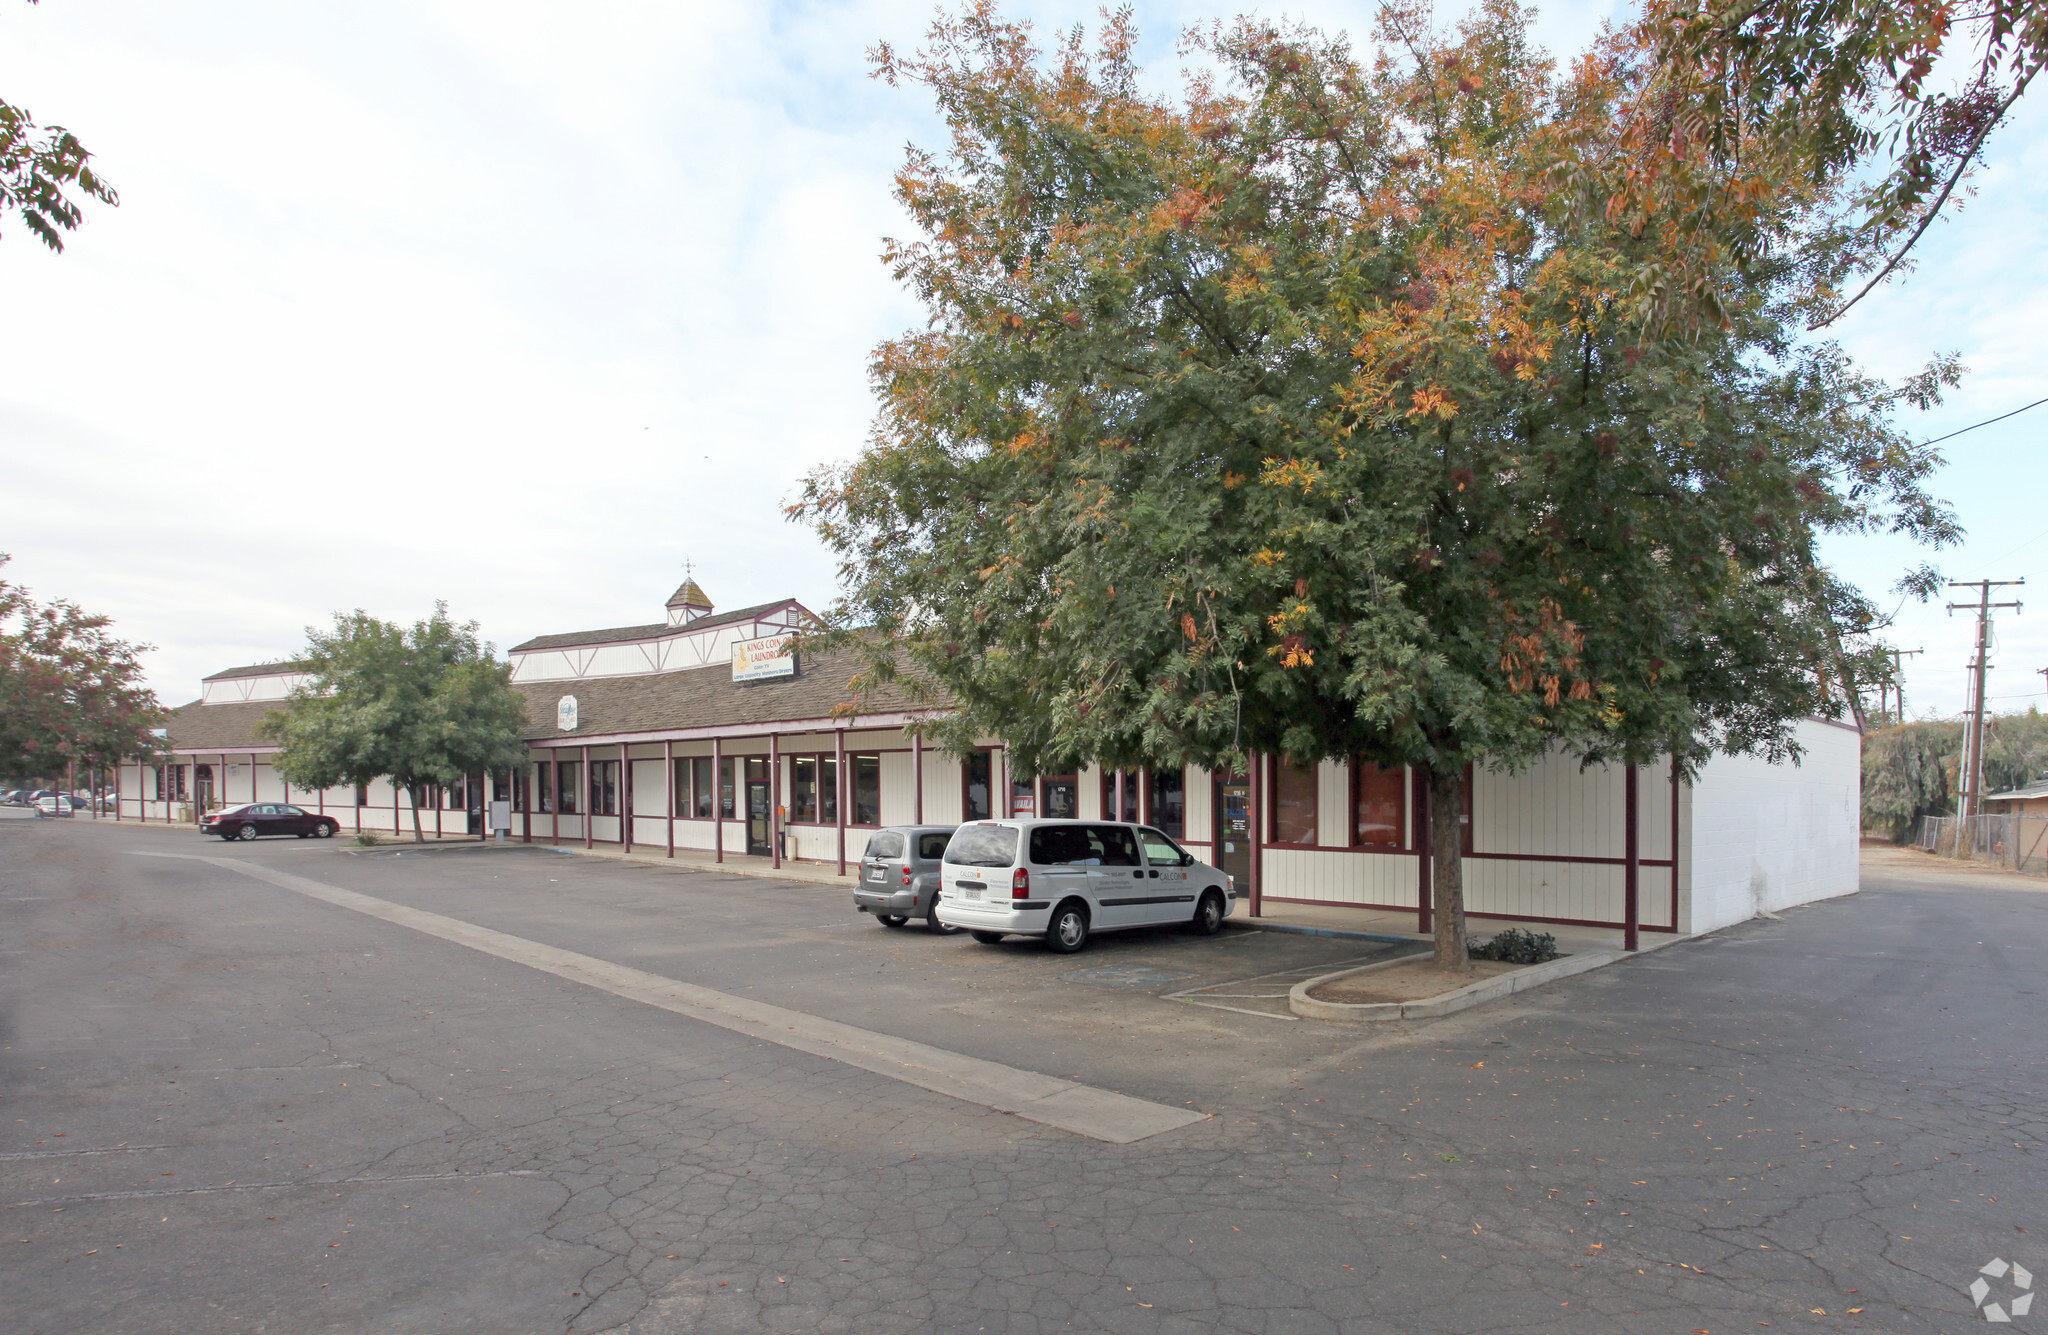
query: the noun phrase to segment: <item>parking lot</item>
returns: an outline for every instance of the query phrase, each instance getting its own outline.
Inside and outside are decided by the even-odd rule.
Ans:
[[[1258,1331],[1957,1330],[1980,1320],[1968,1287],[1996,1257],[2044,1274],[2039,956],[2048,939],[2041,884],[1907,860],[1870,864],[1864,894],[1687,943],[1440,1021],[1378,1029],[1253,1014],[1282,979],[1359,957],[1375,943],[1238,930],[1103,937],[1078,957],[882,927],[852,912],[846,892],[518,849],[373,852],[291,840],[229,846],[185,832],[0,821],[0,1077],[11,1129],[0,1141],[10,1326],[39,1335],[174,1331]],[[1181,1117],[1175,1128],[1122,1144],[935,1091],[910,1065],[950,1055],[972,1075],[1065,1081]],[[634,996],[634,978],[761,1010],[746,1022]],[[835,1057],[799,1030],[837,1025],[875,1036],[881,1055]],[[546,964],[559,956],[600,971],[581,981]]]

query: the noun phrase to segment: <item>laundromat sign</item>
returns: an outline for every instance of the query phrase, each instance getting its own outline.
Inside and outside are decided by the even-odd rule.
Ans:
[[[793,635],[786,634],[736,643],[733,650],[732,673],[734,682],[747,683],[797,676],[797,657],[792,645]]]

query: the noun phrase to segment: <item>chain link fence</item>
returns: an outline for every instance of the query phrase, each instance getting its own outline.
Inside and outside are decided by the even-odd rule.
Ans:
[[[1923,817],[1918,842],[1922,848],[1942,856],[1977,860],[2032,874],[2048,874],[2048,815],[1993,814],[1970,817]]]

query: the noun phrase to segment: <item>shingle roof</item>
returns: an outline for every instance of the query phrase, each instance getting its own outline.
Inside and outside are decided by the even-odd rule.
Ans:
[[[664,606],[671,608],[680,606],[691,607],[702,607],[708,611],[714,606],[702,589],[693,579],[687,579],[678,588]]]
[[[836,706],[853,698],[848,682],[860,668],[857,657],[844,651],[801,655],[799,677],[746,684],[735,683],[723,668],[705,668],[658,674],[515,684],[529,699],[527,737],[531,740],[652,732],[827,718]],[[900,684],[883,684],[867,701],[863,710],[868,714],[896,712],[918,707]],[[578,700],[578,728],[571,733],[555,728],[557,701],[568,694]]]
[[[744,608],[720,614],[704,616],[682,625],[673,625],[666,622],[637,626],[538,636],[514,646],[506,652],[515,653],[588,645],[645,640],[692,633],[719,626],[750,620],[769,612],[792,606],[804,611],[792,598]]]
[[[1987,795],[1985,800],[2023,800],[2039,798],[2048,798],[2048,777],[2044,777],[2030,783],[2005,792],[1998,792]]]
[[[305,664],[295,661],[280,660],[231,668],[210,675],[202,679],[206,682],[227,679],[295,674],[305,671]]]
[[[260,739],[256,733],[256,727],[267,714],[280,707],[282,701],[260,701],[208,704],[196,701],[170,711],[167,720],[168,740],[177,751],[223,749],[230,752],[248,747],[269,748],[276,744]]]

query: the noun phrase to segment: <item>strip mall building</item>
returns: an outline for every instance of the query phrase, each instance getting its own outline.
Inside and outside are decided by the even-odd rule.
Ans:
[[[1242,775],[1191,768],[1112,775],[1095,769],[1019,782],[998,738],[957,759],[922,744],[909,702],[883,694],[859,717],[834,717],[848,670],[780,651],[810,614],[793,599],[718,614],[694,582],[685,582],[658,623],[533,638],[508,651],[514,686],[528,698],[530,766],[486,792],[483,780],[421,793],[418,820],[430,834],[483,834],[490,800],[509,802],[513,839],[671,855],[696,850],[721,861],[795,859],[846,870],[877,826],[1035,815],[1133,819],[1157,826],[1233,876],[1256,914],[1267,901],[1415,911],[1428,873],[1413,775],[1335,761],[1300,770],[1269,757]],[[1478,770],[1470,780],[1464,868],[1468,908],[1476,917],[1620,927],[1633,915],[1643,931],[1695,933],[1856,888],[1861,737],[1855,729],[1817,720],[1800,725],[1801,765],[1719,756],[1690,784],[1674,783],[1667,767],[1585,769],[1567,755],[1514,775]],[[166,765],[121,768],[120,818],[191,823],[210,803],[289,802],[339,817],[344,831],[410,832],[415,815],[408,794],[392,785],[294,792],[275,772],[257,724],[302,680],[286,662],[229,669],[205,679],[202,698],[172,713]]]

